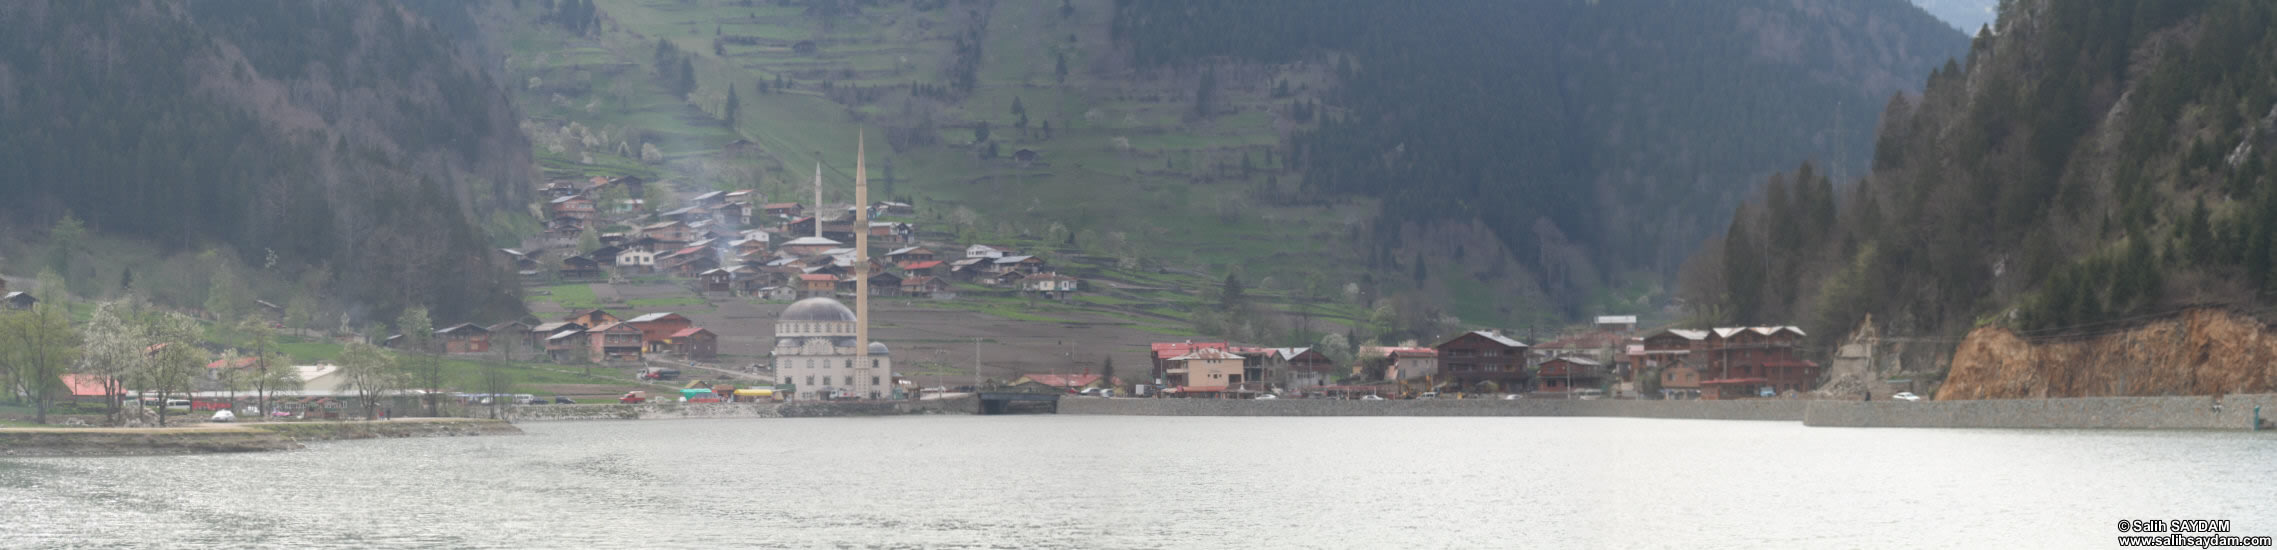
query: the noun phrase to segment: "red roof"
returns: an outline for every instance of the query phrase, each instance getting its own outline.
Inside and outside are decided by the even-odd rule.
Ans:
[[[904,262],[900,267],[905,270],[918,270],[936,268],[944,263],[939,260],[931,260],[927,261]]]
[[[259,359],[255,357],[240,357],[235,362],[232,368],[243,368],[251,366]],[[206,368],[213,369],[223,368],[225,360],[215,360],[207,365]]]
[[[691,337],[699,333],[708,333],[708,330],[700,327],[689,327],[673,333],[668,337],[674,339]]]
[[[99,375],[83,374],[65,374],[60,377],[74,397],[102,397],[107,393],[103,386],[107,379]]]
[[[1166,359],[1184,355],[1195,349],[1218,349],[1223,350],[1229,348],[1228,344],[1223,342],[1207,343],[1183,342],[1159,342],[1151,344],[1151,348],[1157,359]]]

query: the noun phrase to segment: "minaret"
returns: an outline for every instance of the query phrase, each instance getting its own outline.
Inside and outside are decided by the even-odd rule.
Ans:
[[[867,373],[871,365],[868,353],[870,339],[867,335],[869,317],[867,305],[870,292],[868,279],[869,271],[867,252],[868,234],[867,184],[865,161],[865,146],[860,132],[858,132],[857,157],[855,172],[855,217],[853,225],[855,236],[855,250],[854,273],[857,278],[856,315],[857,319],[856,364]],[[872,388],[883,395],[890,393],[881,388]]]
[[[823,211],[822,200],[822,177],[820,171],[820,162],[818,161],[815,169],[814,188],[814,201],[811,215],[814,223],[814,237],[822,237],[822,221],[821,216]]]

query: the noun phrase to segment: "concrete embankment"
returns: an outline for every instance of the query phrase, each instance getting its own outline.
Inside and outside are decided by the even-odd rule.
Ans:
[[[2211,396],[1956,400],[1913,402],[1891,401],[1812,401],[1804,417],[1805,425],[1819,427],[2003,428],[2012,429],[2184,429],[2251,430],[2255,421],[2255,407],[2259,407],[2263,429],[2269,429],[2271,416],[2277,416],[2277,394]]]
[[[704,418],[786,418],[907,415],[914,414],[973,414],[978,405],[970,398],[960,399],[889,402],[804,402],[782,403],[690,403],[668,402],[630,404],[521,406],[509,409],[508,416],[515,421],[699,419]]]
[[[431,419],[402,419],[373,422],[286,422],[230,424],[205,424],[160,428],[0,428],[0,456],[26,457],[41,456],[127,456],[269,451],[299,449],[304,442],[352,439],[517,434],[521,431],[504,421],[476,419],[439,418]]]
[[[1802,421],[1807,401],[1793,400],[1691,401],[1611,400],[1396,400],[1375,401],[1302,399],[1262,400],[1166,399],[1113,399],[1072,397],[1059,400],[1059,414],[1161,416],[1528,416],[1551,417],[1614,417],[1774,421]]]

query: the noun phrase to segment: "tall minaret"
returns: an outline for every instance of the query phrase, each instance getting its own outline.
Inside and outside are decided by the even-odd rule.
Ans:
[[[869,231],[868,227],[867,190],[865,147],[861,134],[858,130],[857,159],[855,173],[855,207],[856,213],[853,225],[855,236],[855,250],[854,273],[857,278],[856,315],[857,319],[856,360],[858,368],[869,369],[871,365],[868,354],[870,340],[867,335],[869,316],[867,307],[869,291],[869,268],[867,250]],[[874,388],[883,395],[891,392],[883,388]]]
[[[822,221],[821,216],[823,212],[822,199],[822,176],[820,172],[820,162],[818,161],[815,169],[814,188],[814,203],[811,211],[814,224],[814,237],[822,237]]]

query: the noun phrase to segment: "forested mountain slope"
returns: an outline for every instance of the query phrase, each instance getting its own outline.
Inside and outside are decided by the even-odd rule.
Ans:
[[[386,314],[406,304],[431,305],[442,320],[521,311],[511,273],[493,259],[483,225],[524,209],[532,176],[531,150],[507,96],[442,31],[396,2],[310,2],[287,0],[157,0],[106,2],[29,0],[0,3],[0,151],[0,207],[13,231],[37,231],[70,212],[98,233],[147,240],[170,252],[224,247],[271,269],[301,270],[342,309]],[[65,275],[80,292],[108,291],[123,273],[98,273],[84,263]],[[40,266],[16,266],[27,275]]]
[[[2095,333],[2191,304],[2219,304],[2234,310],[2266,308],[2277,284],[2277,191],[2266,168],[2277,135],[2277,4],[2249,1],[2191,2],[2139,1],[2077,2],[2023,0],[2007,4],[1992,33],[1977,37],[1964,65],[1943,67],[1928,78],[1925,94],[1888,101],[1871,175],[1840,199],[1793,191],[1823,187],[1816,176],[1774,178],[1763,201],[1743,207],[1725,237],[1693,258],[1684,271],[1684,292],[1712,318],[1735,322],[1808,321],[1819,337],[1838,337],[1870,312],[1885,334],[1955,338],[1974,326],[2000,325],[2029,338]]]
[[[1289,157],[1310,190],[1383,197],[1385,221],[1484,222],[1568,315],[1596,287],[1632,271],[1666,275],[1726,220],[1725,213],[1769,173],[1812,158],[1842,174],[1863,171],[1880,105],[1965,48],[1965,36],[1903,1],[1815,3],[1771,2],[1574,2],[1117,2],[1116,30],[1140,65],[1180,65],[1228,57],[1274,63],[1314,60],[1334,62],[1339,85],[1320,99],[1322,125],[1292,136]],[[1373,244],[1378,265],[1400,261],[1392,233],[1379,231]]]

